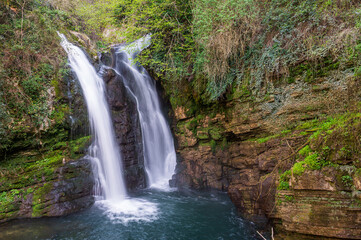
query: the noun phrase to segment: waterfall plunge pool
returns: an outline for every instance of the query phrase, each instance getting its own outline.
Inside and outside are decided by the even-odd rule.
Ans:
[[[148,189],[133,193],[129,201],[125,211],[121,210],[117,215],[117,207],[111,211],[100,201],[96,202],[94,206],[82,212],[63,217],[17,220],[0,225],[0,239],[22,240],[27,239],[41,240],[45,239],[58,240],[124,240],[160,240],[177,239],[181,240],[202,239],[206,240],[219,239],[232,239],[242,240],[259,239],[252,224],[238,217],[232,203],[226,194],[216,192],[210,193],[170,191],[166,192],[153,189]],[[143,203],[140,207],[133,206],[132,201]]]
[[[233,239],[242,240],[257,239],[251,225],[237,216],[233,205],[225,194],[219,193],[205,193],[170,191],[164,191],[153,189],[142,190],[132,194],[127,194],[123,177],[122,158],[116,141],[110,113],[106,98],[104,83],[82,50],[68,41],[63,34],[58,33],[61,40],[61,45],[68,54],[69,64],[79,80],[86,102],[93,135],[95,139],[89,151],[91,157],[95,160],[94,172],[101,188],[96,188],[95,194],[102,193],[102,200],[97,201],[91,209],[64,217],[33,219],[13,221],[0,226],[0,239],[22,240],[27,239],[54,239],[81,240],[86,239],[115,240],[130,239],[145,240],[178,239],[182,240],[197,239]],[[162,113],[154,82],[142,67],[132,64],[134,59],[135,55],[150,44],[150,36],[146,36],[130,45],[116,48],[114,71],[124,79],[124,84],[136,101],[143,138],[144,163],[150,185],[162,187],[161,180],[168,179],[173,175],[176,161],[173,139],[168,125]]]

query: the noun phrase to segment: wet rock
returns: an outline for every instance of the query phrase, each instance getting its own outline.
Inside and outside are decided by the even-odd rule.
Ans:
[[[123,83],[122,77],[118,75],[112,70],[108,69],[103,75],[104,81],[106,82],[107,94],[107,98],[111,112],[114,126],[115,136],[122,154],[126,185],[128,189],[146,188],[146,180],[144,164],[143,150],[141,130],[137,109],[136,102],[127,91]]]
[[[60,167],[55,170],[53,178],[46,181],[38,180],[35,184],[18,189],[8,189],[3,192],[6,200],[2,200],[3,206],[0,207],[0,222],[3,222],[18,218],[29,218],[63,216],[88,208],[94,203],[94,199],[92,195],[94,182],[90,160],[84,159],[68,161],[65,165]]]

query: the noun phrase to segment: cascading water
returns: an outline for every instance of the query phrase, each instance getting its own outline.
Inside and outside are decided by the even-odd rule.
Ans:
[[[95,140],[90,150],[92,160],[98,164],[94,174],[98,176],[102,191],[103,199],[97,200],[94,207],[81,212],[58,218],[45,218],[15,221],[4,225],[0,224],[0,239],[130,239],[237,239],[241,240],[252,239],[258,239],[255,231],[251,225],[236,216],[236,211],[229,198],[224,194],[187,192],[186,194],[176,191],[166,191],[150,188],[131,193],[138,198],[131,198],[127,197],[122,178],[121,161],[114,137],[108,108],[105,100],[103,83],[90,63],[81,50],[68,42],[64,36],[59,34],[62,39],[62,45],[69,55],[69,61],[72,68],[77,75],[85,96],[91,125]],[[159,181],[168,180],[173,172],[175,164],[175,157],[172,138],[159,108],[159,104],[154,85],[149,77],[142,68],[130,65],[130,57],[135,55],[128,50],[140,51],[143,42],[143,40],[128,48],[118,48],[118,54],[124,57],[118,59],[116,67],[124,77],[128,76],[127,87],[137,100],[142,126],[147,153],[147,164],[149,179],[153,184]],[[155,115],[148,118],[145,105],[151,103]],[[160,151],[157,145],[165,147],[165,152],[147,152],[151,150]],[[134,87],[132,81],[145,81]],[[157,130],[147,132],[147,127],[156,127]],[[140,90],[145,91],[142,96],[138,95]],[[160,126],[155,125],[154,121],[159,121]],[[154,141],[154,145],[150,145],[149,141]],[[156,164],[155,169],[149,164]],[[152,156],[157,156],[154,162]]]
[[[94,142],[91,148],[91,154],[94,159],[101,159],[100,164],[97,165],[98,171],[97,170],[101,183],[101,187],[105,199],[113,201],[118,201],[124,199],[127,195],[122,173],[121,158],[119,150],[116,143],[111,119],[107,103],[105,97],[104,84],[102,79],[97,74],[94,68],[89,62],[82,50],[69,42],[67,40],[63,34],[59,34],[62,40],[61,45],[68,54],[69,62],[71,67],[76,74],[81,85],[86,102],[91,126],[91,129],[94,136]]]
[[[155,204],[146,201],[141,199],[128,198],[123,178],[121,156],[115,140],[114,132],[109,110],[105,95],[105,89],[103,81],[98,75],[86,56],[81,49],[67,41],[63,34],[58,33],[61,39],[61,45],[67,53],[70,65],[73,70],[76,74],[80,83],[86,101],[89,117],[92,132],[94,136],[94,141],[89,150],[91,159],[95,166],[95,174],[100,186],[101,191],[96,192],[96,194],[102,193],[103,200],[97,201],[98,206],[104,209],[108,216],[112,219],[124,222],[141,220],[150,221],[156,218],[158,209]]]
[[[139,52],[150,45],[150,35],[147,36],[129,45],[117,47],[115,49],[115,64],[114,68],[117,73],[123,76],[124,83],[127,88],[136,99],[138,112],[142,131],[144,155],[145,159],[145,165],[149,186],[164,189],[170,188],[168,182],[174,173],[176,162],[176,157],[173,138],[170,129],[162,112],[160,107],[160,103],[154,82],[142,66],[136,65],[134,59]]]

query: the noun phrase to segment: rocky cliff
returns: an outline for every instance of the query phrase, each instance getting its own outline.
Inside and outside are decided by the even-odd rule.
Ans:
[[[317,236],[350,239],[361,239],[361,194],[359,185],[361,169],[359,158],[360,149],[359,136],[360,126],[359,111],[356,103],[360,98],[358,83],[353,77],[340,79],[322,78],[311,84],[306,83],[301,80],[291,84],[271,84],[264,90],[267,94],[253,94],[240,88],[233,90],[226,99],[212,106],[203,106],[196,112],[181,106],[174,109],[174,117],[176,121],[173,125],[178,143],[179,162],[173,182],[176,186],[200,189],[212,188],[227,191],[242,216],[255,222],[262,223],[273,222],[278,233],[287,233],[279,236],[280,239],[310,239],[312,235]],[[287,232],[306,234],[293,238]]]

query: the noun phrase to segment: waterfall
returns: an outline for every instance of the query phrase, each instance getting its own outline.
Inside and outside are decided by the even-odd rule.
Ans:
[[[168,124],[161,110],[161,107],[154,80],[149,75],[144,68],[138,65],[135,60],[136,55],[150,44],[150,37],[149,35],[136,41],[129,45],[115,47],[115,63],[113,67],[117,73],[123,76],[125,86],[130,92],[136,100],[142,133],[144,157],[148,183],[148,186],[165,189],[169,188],[168,182],[174,173],[176,162],[176,156],[173,138]]]
[[[127,194],[123,178],[122,170],[122,161],[119,149],[115,139],[113,127],[107,102],[105,96],[105,88],[103,80],[100,78],[82,50],[69,42],[67,40],[63,34],[58,33],[61,39],[61,45],[67,53],[70,65],[72,69],[76,74],[80,83],[87,106],[91,128],[94,139],[93,145],[89,148],[90,157],[94,166],[94,174],[100,186],[100,190],[95,194],[102,194],[103,199],[96,201],[95,205],[104,210],[104,212],[112,221],[126,224],[131,221],[153,221],[158,219],[158,208],[156,203],[149,202],[143,199],[127,197]]]
[[[82,88],[88,111],[91,128],[94,137],[94,141],[90,149],[90,154],[96,164],[98,178],[103,196],[107,200],[113,201],[115,202],[124,199],[127,195],[122,173],[122,164],[120,152],[116,143],[110,114],[105,96],[105,89],[103,81],[98,75],[82,50],[69,42],[67,40],[63,34],[58,33],[61,38],[61,45],[67,53],[70,65],[72,69],[76,74]]]

